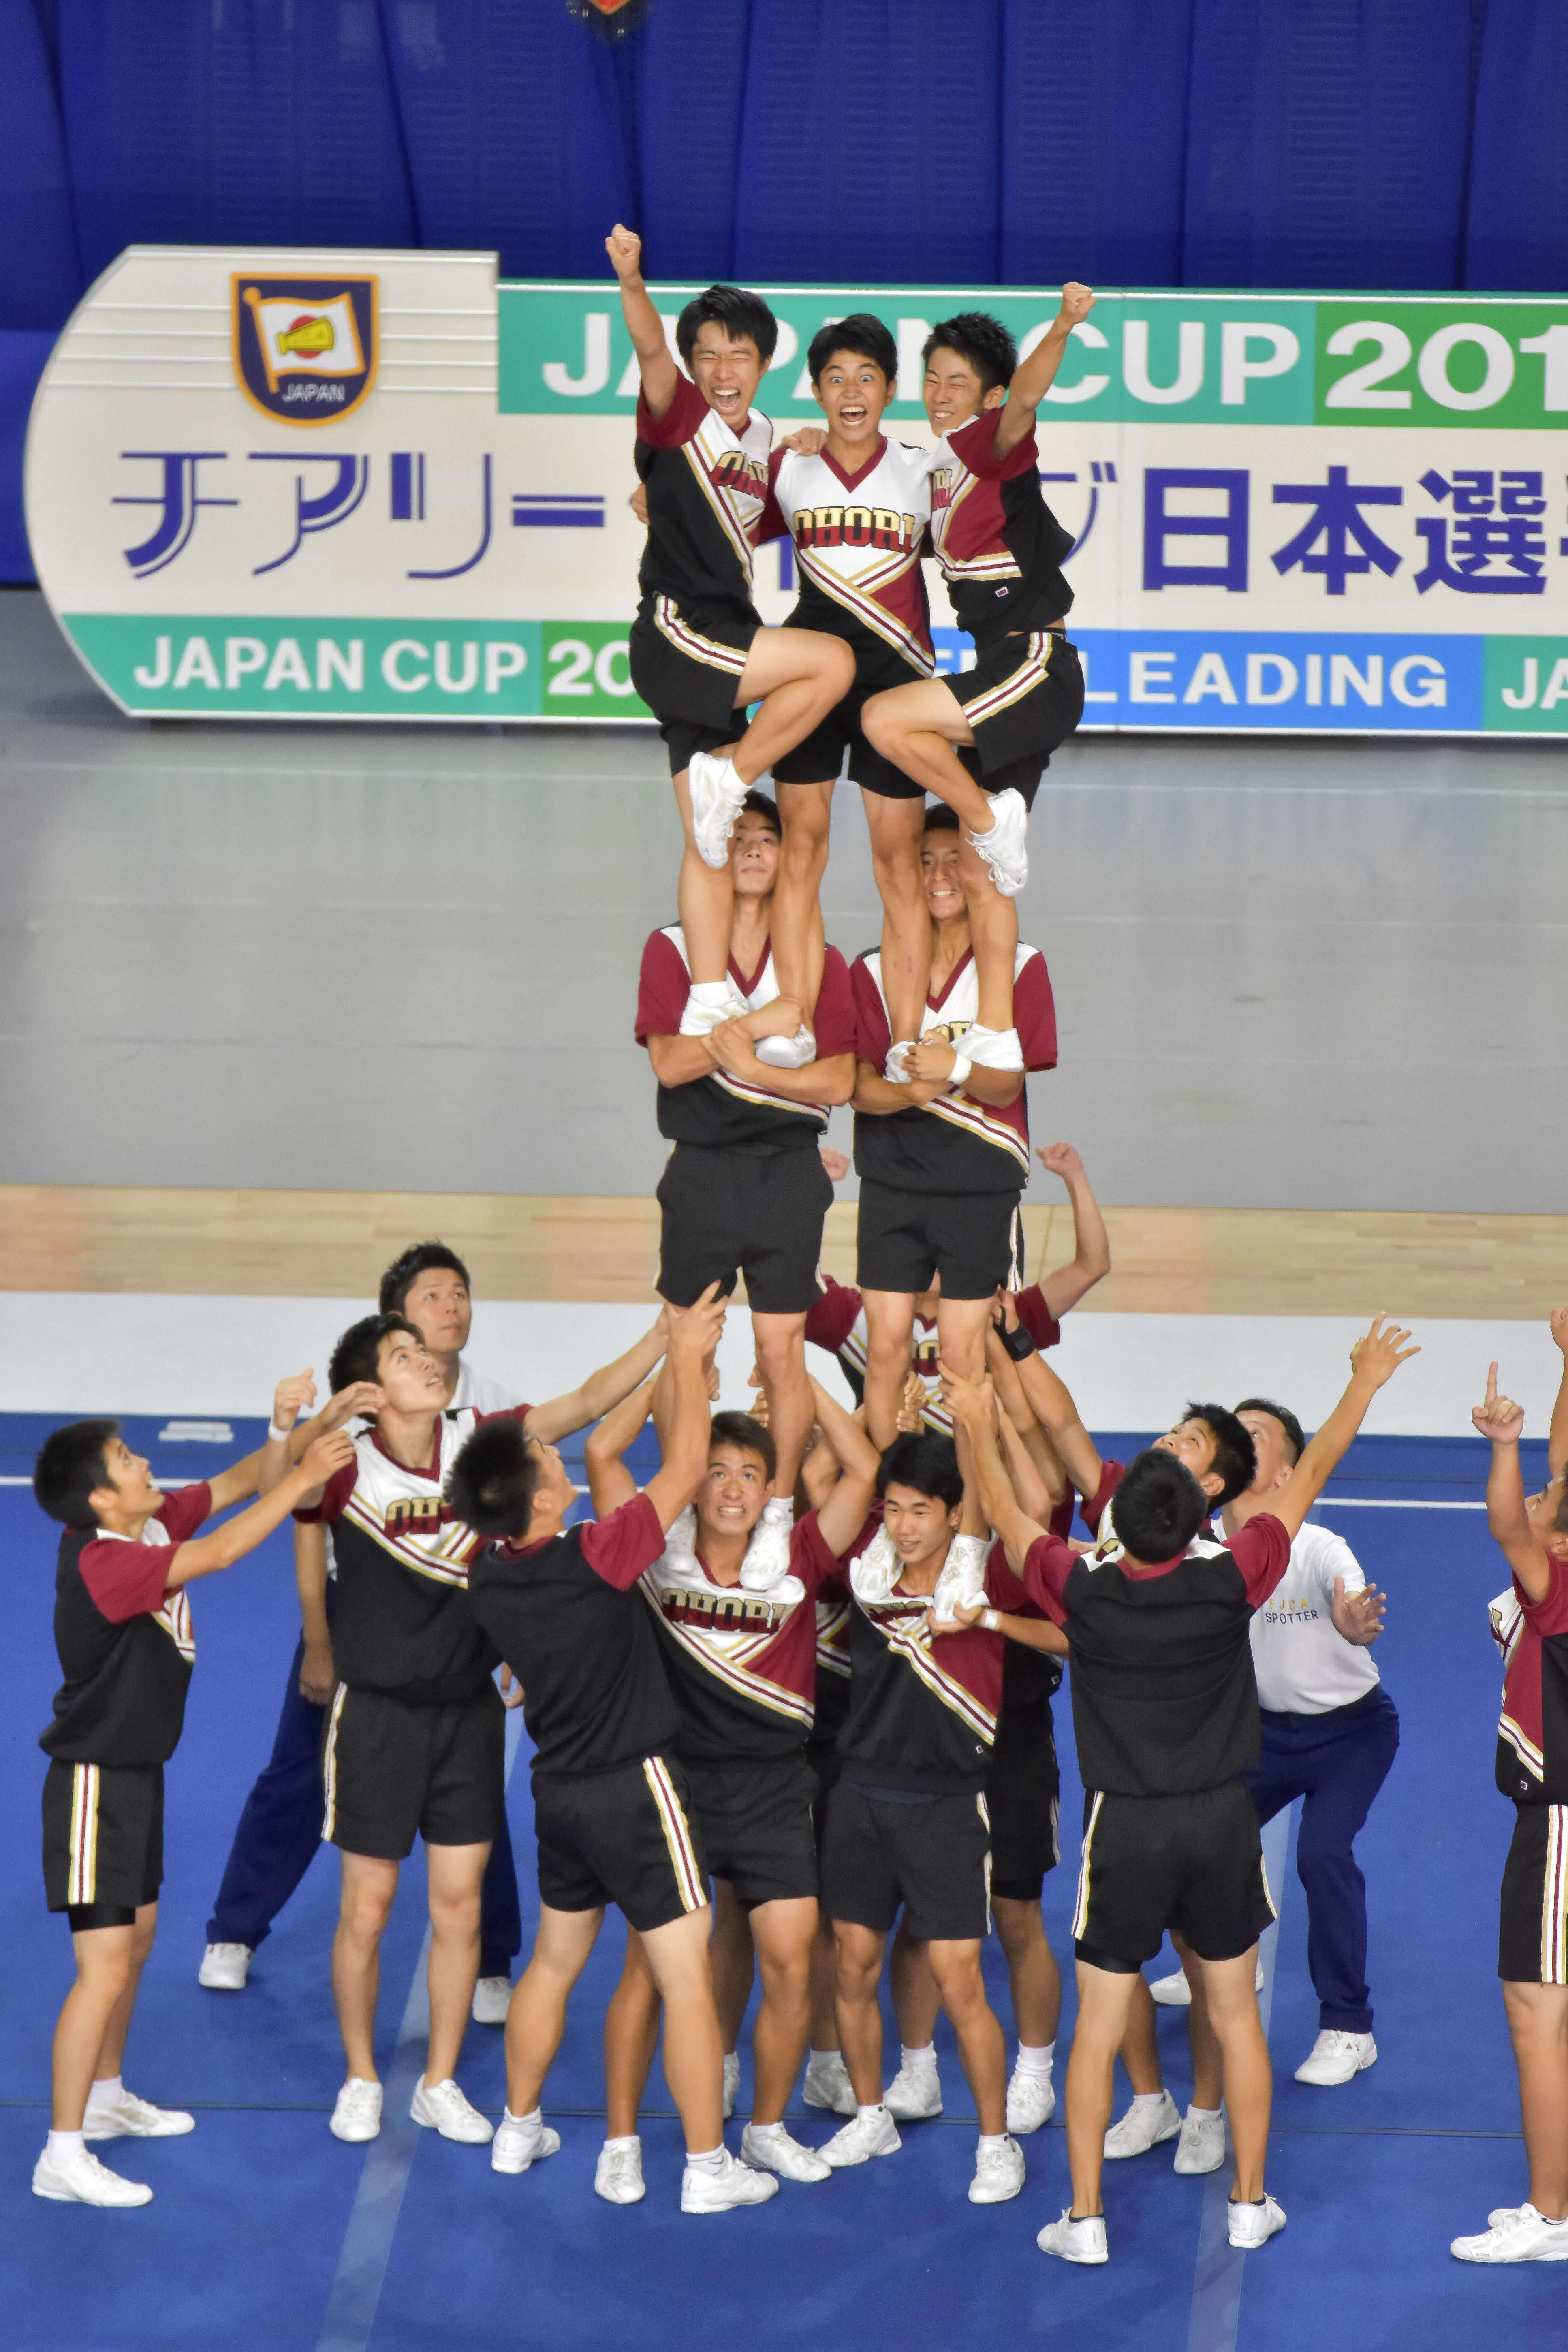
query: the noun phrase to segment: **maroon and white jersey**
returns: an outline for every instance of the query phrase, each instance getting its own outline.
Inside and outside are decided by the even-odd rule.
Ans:
[[[738,436],[711,408],[690,380],[682,374],[665,415],[655,420],[640,393],[637,411],[635,467],[647,492],[648,537],[637,583],[644,608],[662,595],[709,616],[759,621],[752,599],[753,538],[769,491],[768,459],[773,430],[768,420],[753,413]]]
[[[858,650],[892,648],[918,676],[930,676],[935,667],[921,554],[931,515],[930,451],[880,438],[875,455],[854,475],[847,475],[825,448],[813,458],[781,449],[770,460],[773,502],[759,529],[759,539],[786,531],[794,542],[802,589],[792,624],[843,637]]]
[[[849,1710],[838,1743],[843,1778],[865,1789],[937,1794],[963,1790],[983,1781],[1002,1703],[1005,1637],[976,1626],[932,1636],[928,1615],[959,1602],[984,1597],[994,1607],[1019,1616],[1041,1614],[1007,1568],[1001,1547],[969,1538],[954,1538],[934,1594],[912,1595],[901,1591],[901,1564],[883,1531],[878,1505],[849,1558],[851,1688]]]
[[[822,1293],[806,1316],[805,1340],[836,1356],[858,1403],[862,1403],[869,1343],[861,1291],[824,1274]],[[925,1426],[951,1436],[952,1418],[942,1402],[938,1323],[914,1313],[911,1336],[911,1368],[920,1377],[927,1392],[921,1418]],[[1058,1343],[1061,1326],[1051,1315],[1037,1284],[1016,1295],[1018,1318],[1042,1350]]]
[[[1517,1580],[1489,1607],[1491,1628],[1504,1659],[1504,1685],[1497,1743],[1496,1775],[1498,1790],[1520,1802],[1568,1804],[1568,1562],[1552,1557],[1552,1583],[1543,1601],[1531,1602]]]
[[[721,1149],[771,1147],[776,1150],[815,1149],[830,1116],[829,1106],[791,1099],[716,1066],[709,1075],[676,1087],[658,1086],[657,1102],[658,1130],[669,1140]],[[637,1042],[646,1046],[650,1036],[678,1034],[691,983],[682,929],[678,923],[650,935],[643,953],[636,1026]],[[839,950],[828,946],[815,1020],[818,1061],[855,1052],[857,1024],[848,972]],[[770,940],[756,972],[744,974],[731,955],[729,976],[753,1011],[773,1002],[778,994]]]
[[[163,1496],[158,1517],[146,1522],[139,1539],[126,1538],[97,1528],[62,1531],[58,1558],[54,1633],[64,1680],[55,1698],[53,1717],[38,1744],[57,1760],[113,1768],[161,1764],[172,1755],[179,1740],[196,1647],[185,1587],[166,1587],[179,1547],[195,1537],[212,1508],[210,1486],[201,1481]]]
[[[952,1194],[1019,1190],[1028,1180],[1030,1150],[1026,1087],[1022,1087],[1012,1103],[1001,1108],[982,1103],[960,1088],[889,1115],[856,1114],[854,1162],[860,1176],[900,1189]],[[1037,949],[1019,945],[1015,962],[1014,1014],[1026,1071],[1053,1068],[1058,1059],[1054,1001],[1045,960]],[[891,1039],[879,951],[858,956],[851,971],[857,1018],[857,1055],[880,1074]],[[978,1016],[978,982],[972,953],[967,950],[939,994],[928,997],[926,1034],[934,1031],[956,1047]]]
[[[931,541],[959,625],[972,635],[978,647],[988,647],[1005,633],[1038,631],[1066,615],[1074,599],[1059,567],[1075,542],[1047,506],[1040,488],[1037,447],[1033,431],[1000,458],[994,446],[1004,409],[984,413],[942,438],[931,458]]]
[[[644,1574],[639,1587],[667,1637],[664,1660],[683,1722],[677,1748],[682,1758],[712,1765],[741,1758],[766,1759],[801,1748],[812,1730],[818,1642],[816,1593],[841,1565],[822,1537],[815,1510],[795,1523],[791,1532],[789,1573],[763,1591],[713,1580],[698,1555],[696,1515],[689,1509],[670,1528],[662,1557]]]
[[[354,1459],[328,1484],[319,1505],[295,1512],[297,1519],[330,1525],[338,1570],[332,1646],[338,1679],[346,1686],[390,1693],[413,1705],[444,1704],[476,1695],[499,1660],[473,1614],[468,1597],[468,1567],[486,1542],[455,1515],[445,1490],[449,1467],[469,1433],[482,1421],[505,1416],[525,1421],[530,1407],[521,1404],[503,1416],[467,1409],[444,1411],[435,1421],[430,1464],[416,1470],[388,1453],[374,1423],[353,1430]]]

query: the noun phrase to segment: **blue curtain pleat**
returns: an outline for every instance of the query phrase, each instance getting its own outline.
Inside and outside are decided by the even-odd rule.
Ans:
[[[68,315],[81,286],[66,153],[50,63],[40,22],[30,7],[13,0],[0,14],[0,201],[7,228],[0,247],[0,325],[24,329],[58,328]]]
[[[1458,282],[1463,232],[1472,21],[1470,0],[1195,0],[1181,281],[1198,286],[1447,288]]]
[[[735,272],[733,225],[748,38],[748,9],[737,0],[680,0],[679,6],[653,5],[624,46],[635,76],[640,167],[640,217],[634,223],[645,238],[645,265],[651,275],[679,281],[731,280]]]
[[[1472,289],[1562,293],[1568,285],[1568,8],[1562,0],[1489,0],[1475,97],[1468,214],[1463,283]]]

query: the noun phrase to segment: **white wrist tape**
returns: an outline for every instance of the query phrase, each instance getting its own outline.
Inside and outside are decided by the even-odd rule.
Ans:
[[[948,1081],[949,1087],[962,1087],[971,1073],[973,1066],[972,1060],[961,1053],[955,1053],[954,1064]]]
[[[279,1427],[273,1421],[268,1426],[268,1441],[274,1443],[284,1443],[291,1433],[290,1429]]]

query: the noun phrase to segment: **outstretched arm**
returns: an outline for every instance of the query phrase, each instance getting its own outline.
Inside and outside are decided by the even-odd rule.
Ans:
[[[1039,1288],[1047,1310],[1058,1323],[1111,1268],[1110,1250],[1105,1222],[1077,1150],[1068,1142],[1058,1142],[1037,1150],[1037,1157],[1048,1171],[1061,1178],[1067,1187],[1073,1210],[1076,1248],[1073,1261],[1042,1279]]]
[[[1098,1493],[1104,1475],[1104,1464],[1083,1425],[1070,1391],[1037,1350],[1018,1363],[1020,1383],[1032,1412],[1043,1427],[1068,1476],[1086,1504]]]
[[[1002,1541],[1014,1574],[1022,1579],[1029,1548],[1048,1531],[1031,1517],[1019,1506],[1000,1452],[995,1430],[994,1392],[988,1376],[977,1383],[965,1381],[942,1363],[943,1399],[967,1437],[981,1509],[988,1525]]]
[[[1066,1633],[1044,1617],[1026,1618],[994,1609],[983,1599],[970,1604],[954,1605],[951,1621],[942,1624],[931,1616],[928,1621],[933,1632],[951,1631],[953,1623],[965,1627],[982,1626],[985,1631],[996,1632],[1024,1646],[1059,1656],[1068,1655],[1069,1644]]]
[[[600,1418],[624,1401],[645,1379],[664,1354],[666,1342],[666,1316],[663,1312],[646,1334],[620,1358],[592,1374],[579,1388],[531,1409],[524,1424],[526,1435],[549,1444]]]
[[[622,1457],[645,1424],[651,1408],[655,1382],[647,1381],[604,1416],[584,1444],[584,1457],[591,1507],[595,1518],[602,1518],[635,1496],[637,1490],[635,1478]]]
[[[1549,1475],[1554,1476],[1568,1465],[1568,1307],[1560,1307],[1552,1311],[1550,1320],[1552,1335],[1564,1357],[1563,1371],[1549,1427],[1548,1441]]]
[[[179,1587],[201,1577],[227,1568],[258,1546],[315,1491],[320,1489],[353,1458],[353,1440],[344,1432],[334,1432],[316,1441],[300,1465],[287,1475],[270,1493],[211,1534],[188,1540],[176,1548],[165,1582],[168,1588]]]
[[[664,1367],[655,1389],[654,1412],[661,1445],[661,1465],[643,1492],[658,1514],[661,1527],[668,1531],[693,1498],[706,1473],[710,1440],[708,1365],[718,1346],[724,1322],[725,1304],[715,1281],[688,1310],[666,1308],[670,1329]]]
[[[1552,1589],[1552,1558],[1532,1532],[1526,1509],[1519,1445],[1524,1424],[1523,1409],[1507,1396],[1499,1395],[1497,1384],[1498,1365],[1489,1365],[1484,1402],[1471,1412],[1477,1431],[1491,1442],[1492,1454],[1486,1496],[1489,1529],[1523,1591],[1532,1602],[1546,1600]]]
[[[605,249],[619,283],[624,317],[637,353],[644,396],[654,418],[662,417],[675,395],[679,374],[666,341],[663,322],[647,292],[641,275],[641,236],[617,224],[605,241]]]
[[[1034,426],[1036,411],[1055,379],[1073,327],[1087,316],[1096,299],[1089,288],[1074,280],[1063,286],[1061,306],[1046,335],[1017,368],[1010,383],[994,445],[997,455],[1003,455],[1021,442]]]
[[[1394,1326],[1384,1328],[1381,1313],[1352,1349],[1352,1378],[1338,1404],[1307,1446],[1285,1485],[1268,1498],[1268,1509],[1294,1539],[1328,1478],[1354,1437],[1378,1389],[1419,1349],[1406,1344],[1410,1333]]]
[[[818,1528],[829,1549],[841,1559],[865,1522],[874,1496],[880,1459],[866,1431],[814,1378],[811,1383],[817,1422],[824,1440],[841,1467],[841,1475],[825,1502],[818,1506]]]

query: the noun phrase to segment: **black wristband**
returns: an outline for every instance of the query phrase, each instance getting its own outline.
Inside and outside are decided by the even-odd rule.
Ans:
[[[1014,1362],[1020,1362],[1037,1351],[1036,1343],[1031,1334],[1021,1323],[1013,1330],[1008,1330],[1002,1319],[996,1319],[993,1327],[1005,1352]]]

